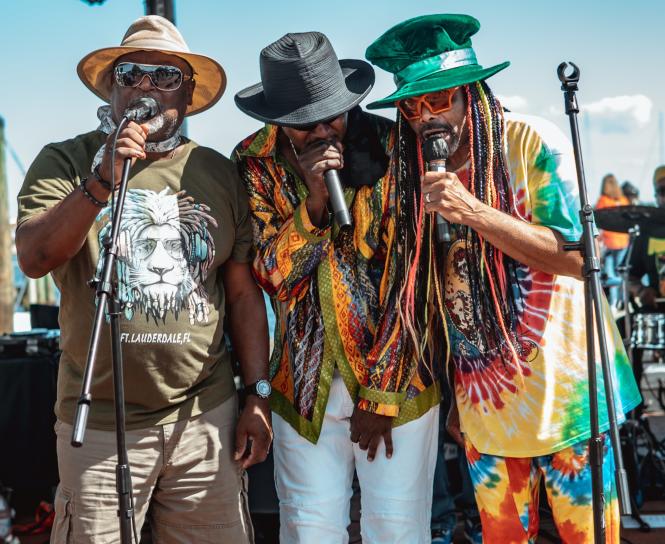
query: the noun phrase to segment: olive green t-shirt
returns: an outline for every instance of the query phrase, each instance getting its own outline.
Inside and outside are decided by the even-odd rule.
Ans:
[[[234,394],[233,374],[223,334],[224,312],[224,291],[221,266],[230,258],[238,262],[250,262],[252,236],[246,195],[233,164],[220,154],[186,139],[185,148],[172,159],[137,162],[131,170],[119,237],[117,271],[119,296],[122,306],[120,325],[124,372],[127,428],[141,428],[188,418],[210,410]],[[110,232],[110,206],[101,210],[79,253],[51,273],[61,292],[60,320],[62,353],[60,361],[56,416],[69,424],[73,421],[85,366],[96,303],[95,291],[86,284],[100,269],[101,240]],[[18,226],[55,205],[79,186],[81,178],[89,174],[93,157],[107,137],[96,130],[64,142],[45,146],[31,166],[18,197]],[[100,343],[92,381],[92,403],[88,422],[91,428],[113,429],[114,423],[110,328],[105,320],[100,337]]]

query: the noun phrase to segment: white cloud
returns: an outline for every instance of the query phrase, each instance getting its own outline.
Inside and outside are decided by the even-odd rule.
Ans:
[[[580,105],[581,111],[589,115],[590,126],[604,132],[614,132],[625,133],[635,128],[644,127],[650,121],[653,102],[646,96],[639,94],[603,98],[595,102]]]
[[[558,106],[550,105],[547,109],[547,110],[542,114],[547,117],[556,118],[560,117],[564,115],[564,111],[562,107]]]
[[[527,109],[528,105],[527,99],[523,97],[518,95],[507,96],[499,95],[497,97],[502,105],[512,111],[524,113]]]

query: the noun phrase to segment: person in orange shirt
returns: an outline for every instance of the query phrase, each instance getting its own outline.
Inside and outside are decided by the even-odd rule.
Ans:
[[[603,269],[607,277],[606,285],[609,289],[609,302],[615,308],[619,298],[619,287],[621,283],[621,279],[617,272],[617,268],[624,259],[630,235],[623,233],[601,230],[600,235],[603,248]],[[631,204],[623,194],[621,188],[614,174],[608,174],[603,177],[600,197],[596,205],[596,209],[627,205]]]

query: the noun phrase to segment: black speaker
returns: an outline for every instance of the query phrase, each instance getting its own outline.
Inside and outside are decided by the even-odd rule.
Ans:
[[[59,306],[40,304],[31,304],[29,308],[31,325],[32,329],[59,329],[59,325],[58,318]]]
[[[56,392],[57,366],[59,355],[56,336],[49,334],[33,334],[14,336],[0,336],[0,481],[14,490],[12,503],[18,513],[32,514],[41,499],[51,500],[52,489],[58,482],[55,433],[53,427],[55,422],[54,407]]]

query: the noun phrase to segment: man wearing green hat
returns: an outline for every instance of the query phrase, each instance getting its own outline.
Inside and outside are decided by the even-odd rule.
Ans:
[[[508,66],[507,62],[486,69],[479,65],[470,38],[481,25],[471,16],[446,14],[417,17],[394,26],[368,47],[366,59],[393,74],[398,90],[367,108],[397,107],[397,140],[391,159],[400,217],[410,217],[414,228],[404,236],[414,280],[407,283],[401,301],[402,316],[417,315],[422,301],[434,301],[444,318],[440,334],[447,337],[457,407],[449,417],[451,430],[464,442],[486,542],[532,542],[538,533],[538,489],[543,476],[557,527],[563,542],[590,542],[592,529],[591,481],[587,452],[589,432],[586,342],[583,306],[582,260],[577,253],[563,251],[564,241],[577,241],[581,234],[572,150],[560,131],[545,120],[506,113],[484,80]],[[622,418],[640,399],[621,340],[608,308],[606,323],[610,353],[615,353],[614,370],[617,412]],[[619,523],[610,444],[606,437],[603,462],[608,542],[619,542]],[[427,171],[422,155],[438,140],[447,171]],[[444,245],[433,242],[434,214],[439,214],[450,223],[451,243]],[[604,397],[599,398],[601,431],[608,429]],[[439,273],[426,281],[420,275],[433,268]]]

